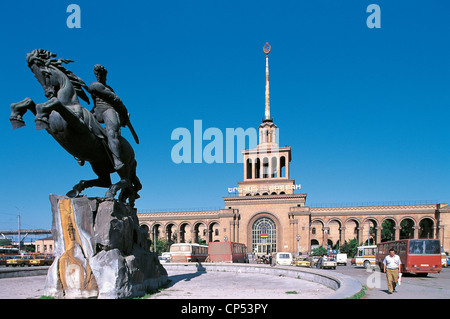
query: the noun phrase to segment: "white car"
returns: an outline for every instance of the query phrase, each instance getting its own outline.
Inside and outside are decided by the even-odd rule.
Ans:
[[[167,263],[171,261],[171,254],[168,252],[163,252],[161,256],[158,257],[159,262],[162,263]]]
[[[332,269],[336,269],[337,263],[335,258],[327,258],[326,260],[322,261],[322,263],[321,268],[323,269],[328,268]]]
[[[277,252],[276,255],[276,264],[279,265],[291,265],[293,261],[293,257],[291,253],[289,252]]]

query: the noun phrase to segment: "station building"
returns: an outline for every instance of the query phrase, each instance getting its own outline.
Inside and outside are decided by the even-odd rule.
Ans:
[[[266,71],[265,114],[259,129],[259,142],[255,149],[243,149],[243,178],[233,190],[239,195],[223,197],[224,208],[217,210],[138,213],[140,225],[148,231],[150,239],[165,237],[170,243],[191,242],[231,241],[245,243],[249,252],[268,253],[284,251],[307,254],[312,248],[320,246],[332,248],[354,238],[360,243],[380,243],[383,227],[388,227],[392,240],[407,238],[438,238],[446,251],[450,251],[450,206],[446,203],[401,205],[326,207],[308,207],[306,203],[307,193],[296,193],[301,188],[290,175],[289,167],[292,161],[290,146],[281,147],[277,142],[277,128],[270,113],[269,62],[268,56],[270,48],[267,43],[263,50],[266,54]]]

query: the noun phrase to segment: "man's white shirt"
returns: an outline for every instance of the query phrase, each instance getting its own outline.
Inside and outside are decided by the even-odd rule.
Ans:
[[[383,261],[383,264],[385,264],[387,269],[398,269],[401,262],[400,258],[398,255],[394,255],[393,257],[389,255],[387,255]]]

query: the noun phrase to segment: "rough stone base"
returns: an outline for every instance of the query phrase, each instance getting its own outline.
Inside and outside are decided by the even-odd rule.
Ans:
[[[49,269],[44,290],[45,295],[61,298],[98,298],[107,299],[130,298],[142,296],[146,293],[159,288],[167,283],[167,272],[159,262],[156,254],[148,251],[150,243],[145,232],[139,228],[138,218],[135,209],[118,201],[106,200],[102,198],[93,198],[81,197],[72,199],[65,196],[50,195],[53,215],[52,231],[55,242],[55,260]]]

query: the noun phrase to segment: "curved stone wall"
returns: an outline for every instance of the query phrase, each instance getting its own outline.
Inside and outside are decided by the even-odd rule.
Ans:
[[[253,273],[265,274],[275,276],[282,276],[311,281],[324,285],[336,291],[331,298],[338,299],[349,298],[361,291],[362,287],[361,283],[351,277],[335,272],[324,270],[319,270],[299,267],[285,266],[272,266],[256,264],[246,264],[208,263],[166,263],[162,264],[166,270],[183,271],[223,272],[225,271],[230,272]]]

